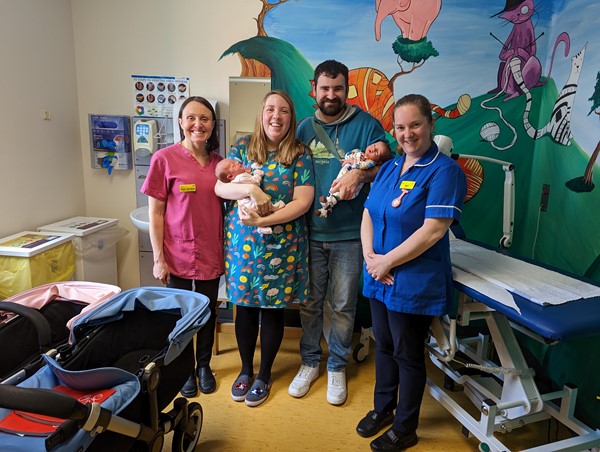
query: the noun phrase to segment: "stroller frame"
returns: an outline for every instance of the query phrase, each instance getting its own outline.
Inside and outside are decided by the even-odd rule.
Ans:
[[[45,353],[56,354],[56,348],[67,342],[69,334],[68,326],[86,312],[121,292],[118,286],[101,283],[80,281],[67,281],[46,284],[27,290],[0,302],[0,354],[3,358],[0,368],[0,384],[17,384],[34,374],[44,364],[41,355]]]
[[[194,361],[192,338],[209,317],[208,300],[204,295],[178,289],[152,287],[128,290],[122,293],[76,320],[71,331],[71,345],[59,353],[56,362],[52,357],[43,356],[48,365],[18,387],[0,384],[0,406],[10,410],[18,410],[66,419],[57,430],[44,439],[47,450],[73,450],[75,440],[87,442],[80,450],[96,446],[95,440],[98,435],[109,432],[132,439],[133,447],[158,452],[162,450],[165,433],[174,432],[172,446],[174,451],[192,451],[198,442],[202,427],[203,413],[201,405],[181,397],[174,400],[172,409],[165,412],[160,411],[172,400],[173,384],[179,385],[177,378],[190,373],[184,365]],[[160,323],[160,332],[170,331],[168,345],[159,352],[154,350],[154,345],[149,346],[154,357],[149,362],[145,359],[135,375],[118,367],[83,367],[79,371],[77,365],[98,358],[94,348],[105,344],[92,340],[102,334],[110,335],[112,325],[120,328],[131,325],[129,319],[145,328],[147,317],[157,315],[171,318],[167,325]],[[35,387],[34,379],[43,380],[45,373],[66,386],[81,389],[70,384],[78,379],[89,386],[91,381],[103,380],[109,382],[94,388],[117,388],[118,397],[105,405],[93,401],[83,404],[74,398],[59,392]],[[146,422],[129,418],[115,409],[116,400],[126,401],[119,409],[132,408],[129,414],[141,411]],[[173,376],[169,382],[172,386],[159,393],[160,379],[170,371]],[[41,439],[29,437],[24,450],[30,450]],[[180,308],[181,317],[175,323],[174,308]],[[117,350],[118,356],[125,359],[128,355]],[[70,371],[60,365],[70,366],[74,361],[75,365]],[[148,329],[146,334],[152,336],[156,331]],[[108,435],[101,439],[112,440],[115,436]],[[83,351],[92,353],[89,358]],[[171,332],[171,322],[176,324]],[[134,349],[133,355],[142,350]],[[163,336],[158,333],[159,343]]]
[[[147,451],[160,452],[164,444],[164,435],[173,431],[172,450],[191,452],[195,448],[200,436],[203,420],[203,411],[201,405],[196,402],[188,403],[187,399],[180,397],[173,402],[173,408],[165,413],[159,412],[156,393],[160,379],[160,372],[154,362],[145,367],[141,382],[149,397],[151,425],[134,422],[114,414],[96,402],[84,404],[66,395],[49,390],[24,388],[7,385],[0,386],[0,396],[4,408],[31,412],[68,419],[45,439],[46,450],[54,450],[70,438],[80,429],[95,435],[105,432],[113,432],[136,440],[144,444]],[[45,405],[44,409],[40,411],[40,404]]]

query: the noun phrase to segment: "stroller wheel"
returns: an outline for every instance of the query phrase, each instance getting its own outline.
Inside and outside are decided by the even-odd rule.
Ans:
[[[178,426],[174,432],[172,444],[172,452],[193,452],[199,440],[202,428],[203,418],[203,411],[201,405],[195,402],[193,402],[188,405],[188,416],[187,420],[182,421],[182,425]]]

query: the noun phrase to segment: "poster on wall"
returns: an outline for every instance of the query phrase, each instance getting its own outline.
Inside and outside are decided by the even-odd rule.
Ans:
[[[164,117],[172,117],[174,103],[179,99],[189,97],[189,77],[156,76],[140,75],[132,75],[132,83],[134,90],[134,116],[141,116]]]

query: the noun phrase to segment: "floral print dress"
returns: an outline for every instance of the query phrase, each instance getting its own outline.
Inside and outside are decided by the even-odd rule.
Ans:
[[[308,234],[307,223],[304,215],[287,223],[272,225],[273,233],[269,235],[261,235],[254,226],[246,226],[239,220],[236,201],[230,201],[227,205],[225,221],[225,266],[228,298],[233,304],[266,308],[284,308],[293,302],[303,302],[308,298],[309,290],[308,259]],[[304,154],[296,158],[290,167],[286,167],[274,160],[275,153],[271,152],[267,161],[261,166],[264,173],[261,188],[270,197],[272,202],[282,201],[287,204],[292,200],[295,186],[314,186],[314,175],[310,150],[306,148]],[[250,166],[252,162],[247,160],[247,146],[251,137],[247,136],[239,140],[231,149],[228,157],[239,161],[246,166]]]

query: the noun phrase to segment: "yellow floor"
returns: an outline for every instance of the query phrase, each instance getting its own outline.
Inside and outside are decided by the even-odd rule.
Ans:
[[[193,400],[201,403],[204,413],[204,423],[197,451],[241,452],[271,451],[368,451],[371,439],[362,438],[355,433],[356,424],[372,407],[372,395],[374,383],[374,358],[372,354],[362,363],[351,362],[347,370],[349,398],[344,405],[336,407],[326,402],[327,377],[324,362],[321,363],[321,374],[305,397],[298,400],[288,395],[287,389],[297,370],[300,362],[297,337],[285,338],[273,368],[273,386],[269,399],[259,407],[252,408],[232,400],[230,394],[231,385],[240,372],[240,362],[233,334],[220,334],[220,353],[213,357],[211,365],[216,376],[218,387],[215,393],[207,395],[202,394]],[[477,451],[479,443],[475,438],[466,438],[461,432],[462,426],[436,401],[426,393],[422,408],[418,432],[419,442],[411,451]],[[526,427],[501,438],[512,450],[519,450],[546,442],[548,423],[535,427]],[[438,369],[430,367],[430,377],[438,381],[442,376]],[[170,450],[169,436],[164,450]]]

